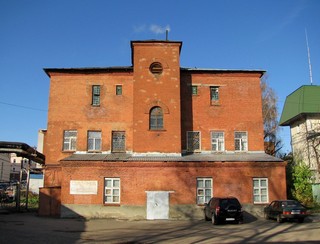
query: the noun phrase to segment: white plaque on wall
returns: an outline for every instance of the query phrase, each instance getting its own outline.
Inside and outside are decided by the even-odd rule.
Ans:
[[[98,182],[96,181],[85,181],[75,180],[71,180],[70,183],[70,194],[95,194],[96,196],[98,189]]]

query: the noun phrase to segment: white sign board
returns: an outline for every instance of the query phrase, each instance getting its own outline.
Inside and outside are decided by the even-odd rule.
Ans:
[[[87,181],[71,180],[70,183],[70,194],[75,194],[73,195],[82,194],[92,194],[96,195],[98,190],[98,182],[96,181]]]

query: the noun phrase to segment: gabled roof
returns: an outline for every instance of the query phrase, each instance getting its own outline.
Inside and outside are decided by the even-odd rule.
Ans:
[[[287,96],[281,116],[279,124],[282,126],[287,126],[291,124],[301,116],[308,114],[320,114],[320,86],[308,85],[304,85],[299,88],[289,95]]]

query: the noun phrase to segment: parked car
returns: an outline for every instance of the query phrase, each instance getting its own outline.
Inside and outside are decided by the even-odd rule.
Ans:
[[[268,206],[264,208],[264,213],[265,219],[276,219],[278,223],[282,223],[284,221],[288,219],[294,219],[299,220],[297,221],[301,223],[304,222],[305,217],[307,217],[307,208],[302,205],[302,204],[295,200],[276,200],[272,202]]]
[[[212,197],[209,202],[205,204],[204,212],[204,216],[207,221],[211,220],[214,225],[228,221],[231,221],[235,223],[243,223],[243,214],[242,207],[240,203],[237,198],[233,197]]]

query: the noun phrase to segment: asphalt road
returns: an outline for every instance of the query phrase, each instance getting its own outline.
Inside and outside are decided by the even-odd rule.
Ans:
[[[305,223],[287,222],[280,224],[274,221],[261,219],[255,219],[248,220],[243,224],[229,224],[213,226],[210,222],[205,222],[204,220],[186,221],[170,221],[166,220],[160,221],[134,221],[120,220],[98,219],[89,220],[77,219],[62,219],[39,217],[34,213],[17,213],[13,214],[0,214],[0,243],[17,243],[21,244],[38,243],[57,243],[61,244],[68,243],[320,243],[320,215],[306,219]]]

